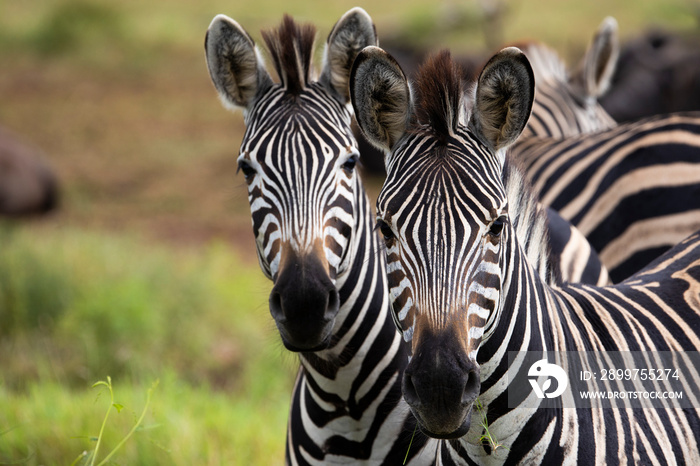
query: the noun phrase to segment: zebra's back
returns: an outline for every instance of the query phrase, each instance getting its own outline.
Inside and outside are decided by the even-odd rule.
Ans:
[[[518,142],[513,150],[516,158],[521,162],[542,202],[556,210],[580,230],[599,253],[614,282],[620,281],[637,271],[700,227],[700,112],[651,117],[594,134],[561,140],[531,138]]]

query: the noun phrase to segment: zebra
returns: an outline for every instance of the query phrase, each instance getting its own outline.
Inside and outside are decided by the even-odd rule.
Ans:
[[[593,37],[583,58],[575,70],[571,73],[555,51],[546,45],[538,42],[520,43],[516,44],[526,55],[534,71],[536,87],[535,98],[530,118],[519,140],[524,140],[534,137],[559,139],[598,131],[614,127],[617,123],[598,102],[599,98],[605,94],[610,87],[619,56],[618,24],[614,17],[606,17],[601,23]],[[517,151],[517,141],[512,151]]]
[[[547,270],[547,239],[542,233],[545,218],[535,195],[521,187],[523,175],[504,150],[515,141],[526,124],[534,94],[534,74],[525,55],[517,48],[505,48],[486,63],[471,94],[463,94],[461,73],[446,50],[431,59],[420,70],[415,85],[410,87],[398,63],[379,47],[367,47],[355,59],[350,78],[351,99],[358,124],[369,141],[386,151],[387,177],[377,199],[377,225],[386,242],[387,271],[394,314],[412,355],[403,375],[403,394],[424,433],[444,441],[440,459],[443,464],[697,464],[700,459],[698,409],[562,409],[561,399],[549,400],[556,409],[510,407],[507,402],[508,374],[518,366],[507,359],[506,352],[589,351],[698,351],[700,344],[700,231],[689,237],[649,267],[620,284],[604,287],[576,284],[556,284]],[[495,449],[478,441],[483,429],[472,414],[477,398],[488,422],[489,432],[506,447]],[[694,367],[686,393],[696,394],[700,375]]]
[[[554,209],[581,231],[599,255],[613,282],[619,282],[636,272],[700,227],[700,167],[695,160],[700,161],[700,113],[660,115],[619,126],[596,101],[609,87],[619,52],[616,21],[611,16],[602,22],[578,70],[570,76],[554,51],[542,44],[530,43],[522,46],[535,74],[536,90],[532,113],[526,128],[510,150],[513,158],[518,160],[542,202]]]
[[[527,124],[511,150],[517,159],[520,145],[542,138],[561,139],[612,128],[617,124],[597,101],[608,90],[615,70],[619,54],[618,24],[614,17],[606,17],[600,24],[576,70],[569,74],[565,64],[553,49],[540,42],[530,42],[518,44],[530,61],[535,77],[536,87],[535,98]],[[553,206],[547,212],[550,218],[550,239],[556,264],[569,269],[562,273],[564,281],[602,285],[609,284],[611,279],[607,266],[593,245],[569,218],[563,219]]]
[[[582,232],[599,255],[613,282],[621,281],[639,270],[700,227],[700,112],[688,112],[647,118],[588,135],[562,139],[531,138],[517,142],[516,157],[543,203],[553,208]]]
[[[243,109],[246,128],[237,162],[247,184],[257,253],[261,270],[273,283],[268,305],[286,349],[298,353],[300,368],[294,385],[288,422],[285,459],[287,464],[431,464],[438,444],[420,435],[413,439],[415,420],[401,396],[401,376],[408,359],[390,314],[384,256],[376,252],[382,247],[374,226],[374,216],[357,169],[359,154],[350,126],[352,117],[347,86],[352,59],[364,46],[378,43],[372,18],[362,8],[353,8],[343,15],[329,33],[324,53],[324,65],[317,80],[312,79],[312,60],[316,28],[298,24],[286,14],[278,29],[262,33],[281,83],[275,83],[265,69],[260,52],[250,35],[235,21],[223,15],[216,16],[209,27],[205,43],[207,63],[213,83],[226,107]]]

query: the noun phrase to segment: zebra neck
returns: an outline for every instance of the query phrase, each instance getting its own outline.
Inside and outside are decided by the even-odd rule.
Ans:
[[[550,257],[548,217],[544,208],[534,193],[530,184],[519,165],[507,157],[503,172],[503,180],[507,195],[513,228],[517,241],[528,260],[543,280],[551,284],[555,283],[556,272],[552,268],[552,262]]]
[[[301,353],[300,358],[307,378],[322,391],[335,394],[346,401],[354,396],[351,392],[357,390],[360,374],[368,378],[400,372],[407,362],[400,336],[396,330],[389,312],[389,297],[385,269],[385,262],[374,227],[374,220],[368,199],[363,189],[357,189],[355,223],[351,251],[346,259],[351,261],[351,265],[336,281],[340,297],[340,310],[336,319],[332,343],[328,349],[311,353]]]
[[[526,254],[517,242],[510,239],[506,245],[504,270],[506,270],[501,292],[502,297],[497,316],[478,352],[478,360],[481,366],[482,380],[490,374],[504,375],[507,368],[500,364],[505,351],[556,351],[558,345],[551,330],[553,324],[551,314],[552,308],[557,309],[562,303],[559,294],[550,287],[537,270],[530,263]]]
[[[546,308],[556,304],[558,297],[527,259],[526,254],[516,240],[510,240],[507,245],[505,266],[507,270],[502,290],[503,299],[493,331],[479,349],[477,356],[481,370],[481,390],[479,399],[489,418],[489,432],[496,441],[501,444],[500,451],[493,451],[489,446],[477,441],[484,432],[480,420],[483,413],[473,413],[471,427],[468,433],[460,439],[458,447],[452,446],[456,451],[462,450],[462,456],[466,455],[472,464],[502,464],[512,449],[514,443],[525,429],[532,429],[534,424],[547,426],[553,419],[562,414],[561,410],[549,408],[545,410],[509,406],[507,389],[512,378],[510,359],[515,352],[540,352],[553,351],[558,346],[551,330],[552,322]]]

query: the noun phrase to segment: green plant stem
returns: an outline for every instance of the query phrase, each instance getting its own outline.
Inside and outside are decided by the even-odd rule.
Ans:
[[[493,437],[489,429],[487,416],[483,405],[479,399],[477,398],[474,403],[474,408],[476,408],[480,418],[480,425],[483,427],[485,434],[481,435],[479,439],[481,443],[485,442],[495,451],[500,448],[509,449],[500,443]]]
[[[412,442],[415,436],[416,431],[418,426],[418,423],[416,422],[412,436],[403,462],[403,465],[405,465],[410,451],[411,445],[412,447]]]
[[[144,418],[151,401],[152,392],[157,386],[159,382],[157,379],[147,392],[147,398],[146,403],[144,407],[140,416],[135,424],[129,432],[117,445],[98,465],[99,466],[106,464],[109,459],[123,446],[138,428],[141,424]]]
[[[111,377],[107,375],[107,382],[101,381],[97,382],[92,386],[94,387],[102,385],[106,386],[109,390],[110,396],[110,404],[106,413],[98,436],[94,453],[92,456],[89,466],[94,466],[95,462],[99,449],[103,434],[109,415],[114,404],[113,390],[112,388]]]
[[[84,457],[88,455],[87,451],[83,451],[70,465],[71,466],[75,466],[79,464],[82,460]]]

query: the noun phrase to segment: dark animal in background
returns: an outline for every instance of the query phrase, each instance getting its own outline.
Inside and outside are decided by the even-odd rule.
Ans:
[[[58,204],[58,183],[55,173],[38,150],[21,141],[14,135],[0,126],[0,215],[15,217],[27,215],[46,213],[56,208]]]
[[[653,30],[624,44],[621,50],[616,71],[609,91],[599,100],[603,106],[617,122],[630,121],[658,114],[685,111],[700,110],[700,33],[693,36],[685,36],[661,30]]]

